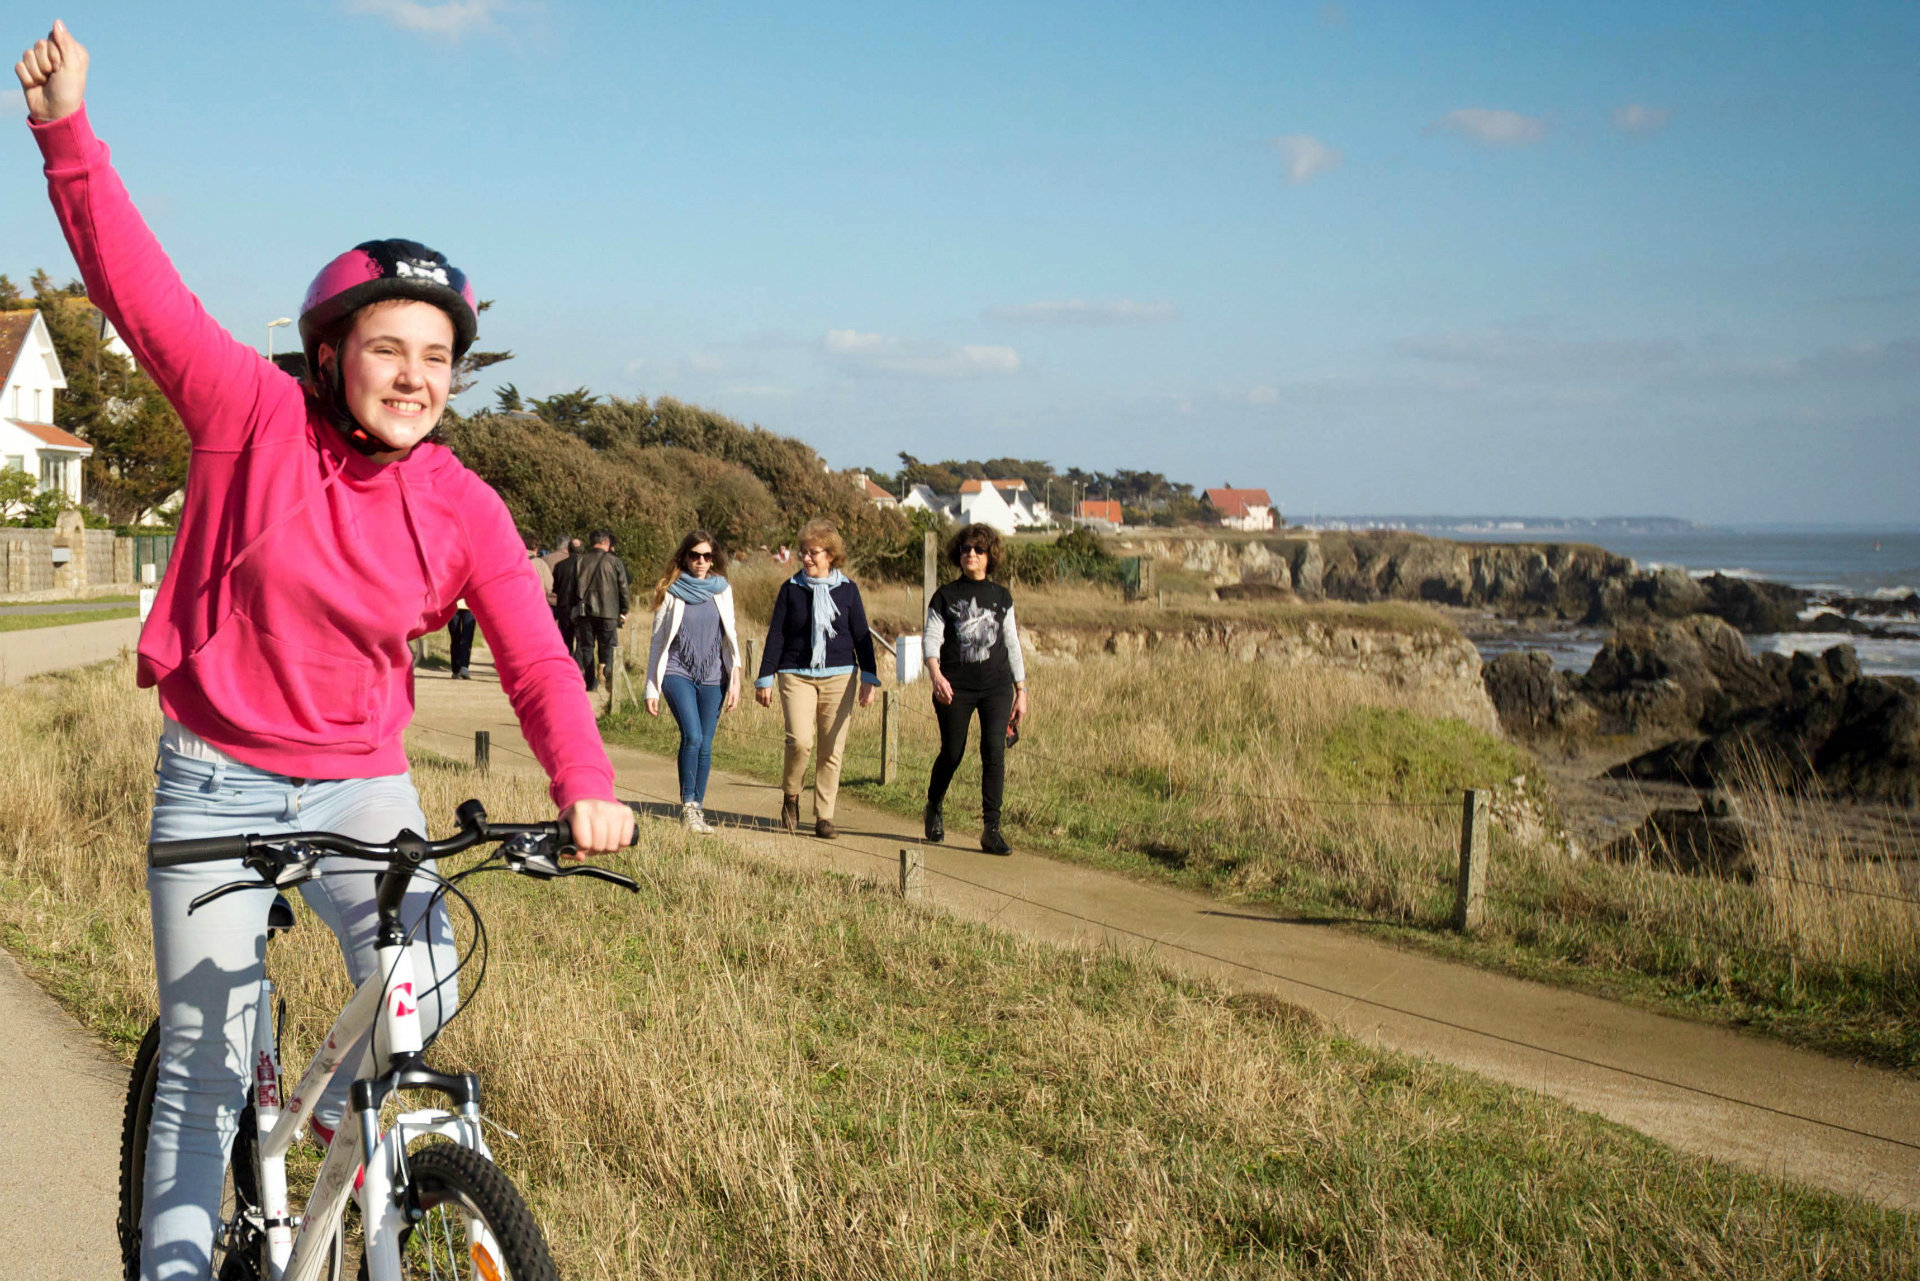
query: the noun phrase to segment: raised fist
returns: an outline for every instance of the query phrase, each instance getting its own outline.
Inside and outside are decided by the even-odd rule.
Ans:
[[[80,109],[83,104],[89,57],[87,52],[61,21],[56,21],[48,37],[37,41],[22,56],[14,69],[23,89],[30,115],[35,121],[46,123],[60,119]]]

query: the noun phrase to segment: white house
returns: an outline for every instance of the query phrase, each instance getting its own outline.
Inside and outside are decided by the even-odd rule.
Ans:
[[[1220,513],[1221,523],[1224,527],[1253,531],[1272,530],[1276,524],[1276,515],[1271,498],[1265,489],[1223,487],[1205,490],[1205,500]]]
[[[875,482],[864,472],[854,472],[853,477],[855,485],[859,488],[870,504],[883,509],[898,508],[901,502],[886,489]]]
[[[0,312],[0,466],[22,470],[37,477],[41,490],[58,489],[77,505],[83,500],[82,462],[94,452],[85,441],[53,425],[55,395],[67,385],[44,320],[38,311]]]
[[[910,510],[916,509],[928,511],[949,520],[959,519],[959,508],[957,500],[949,496],[940,495],[924,484],[911,485],[908,493],[900,502],[901,509]]]
[[[1018,529],[1044,527],[1054,523],[1050,513],[1037,508],[1023,479],[1006,480],[968,480],[963,482],[958,500],[961,518],[970,523],[984,523],[1006,534]]]

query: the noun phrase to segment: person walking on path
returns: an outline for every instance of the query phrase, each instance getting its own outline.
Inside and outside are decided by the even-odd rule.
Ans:
[[[463,597],[456,602],[455,612],[449,621],[447,629],[449,635],[451,679],[470,679],[469,671],[476,629],[475,619]]]
[[[703,809],[711,768],[712,748],[720,713],[738,706],[741,682],[740,651],[733,593],[724,575],[727,560],[710,534],[697,528],[684,537],[654,591],[654,615],[645,686],[645,704],[649,714],[657,717],[663,696],[680,728],[681,740],[677,761],[683,826],[696,833],[712,833]]]
[[[832,523],[816,519],[800,531],[801,571],[784,582],[776,595],[756,684],[756,700],[763,708],[771,705],[776,684],[781,702],[785,733],[781,824],[788,832],[798,831],[800,795],[808,762],[819,743],[814,785],[815,835],[830,839],[836,835],[833,820],[844,747],[856,697],[860,707],[870,706],[879,683],[873,640],[858,587],[838,567],[845,558],[845,543]]]
[[[630,601],[630,577],[626,565],[612,552],[613,536],[609,530],[598,529],[589,536],[589,550],[569,560],[577,565],[573,578],[575,650],[588,692],[595,691],[603,674],[611,690],[613,681],[612,667],[620,629],[628,616]]]
[[[427,828],[403,746],[414,705],[409,641],[445,626],[463,595],[486,625],[506,692],[551,783],[550,794],[581,853],[612,851],[632,840],[633,814],[614,799],[612,772],[576,669],[544,623],[539,585],[500,497],[430,436],[446,406],[455,366],[477,334],[474,291],[445,257],[411,240],[366,241],[325,265],[299,311],[309,381],[299,382],[219,327],[186,287],[134,207],[84,109],[89,53],[60,22],[15,64],[56,214],[88,291],[179,414],[191,441],[192,465],[173,559],[139,639],[137,683],[157,689],[163,718],[150,837],[160,840],[320,829],[374,842]],[[242,891],[188,911],[205,890],[253,876],[235,860],[148,871],[162,1040],[143,1186],[141,1275],[149,1280],[207,1277],[228,1153],[245,1093],[272,888]],[[375,969],[373,877],[337,876],[309,881],[300,892],[336,935],[354,983]],[[421,1011],[429,1037],[458,1002],[452,976],[459,963],[446,913],[423,884],[404,904],[422,974],[441,976]],[[345,1078],[316,1103],[316,1133],[340,1122]]]
[[[570,656],[576,654],[574,609],[577,601],[576,587],[579,558],[584,550],[583,539],[572,537],[564,541],[560,549],[548,558],[551,565],[553,587],[548,596],[563,644]]]
[[[987,524],[972,524],[962,528],[950,541],[947,558],[960,570],[959,577],[937,589],[928,605],[922,645],[942,744],[931,771],[923,819],[925,840],[937,844],[945,839],[943,803],[953,777],[965,755],[970,725],[977,713],[980,724],[982,819],[981,849],[997,856],[1012,852],[1001,830],[1005,753],[1027,711],[1026,681],[1011,592],[990,578],[1002,564],[1004,549],[1000,534]]]
[[[552,564],[541,552],[532,534],[523,529],[518,532],[530,562],[541,582],[544,595],[550,610],[556,605],[556,597]]]

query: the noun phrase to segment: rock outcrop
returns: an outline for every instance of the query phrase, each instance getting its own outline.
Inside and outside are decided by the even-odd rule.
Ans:
[[[1729,799],[1722,794],[1708,797],[1699,810],[1672,808],[1654,810],[1636,830],[1611,843],[1603,851],[1603,857],[1618,862],[1645,862],[1663,869],[1751,882],[1755,874],[1748,828]]]
[[[1484,730],[1497,730],[1498,721],[1481,680],[1481,661],[1472,643],[1449,629],[1387,630],[1308,621],[1280,627],[1221,620],[1199,620],[1176,626],[1101,627],[1037,626],[1022,619],[1020,632],[1027,649],[1038,656],[1072,660],[1105,655],[1130,657],[1163,652],[1274,664],[1287,667],[1326,666],[1359,672],[1400,688],[1425,688],[1446,713]]]
[[[1483,682],[1504,730],[1517,737],[1532,738],[1585,734],[1593,729],[1600,718],[1595,708],[1582,697],[1567,674],[1556,669],[1548,652],[1536,650],[1503,654],[1484,666]]]
[[[1578,689],[1600,714],[1603,729],[1610,733],[1691,732],[1706,724],[1725,721],[1746,708],[1769,704],[1786,693],[1782,663],[1756,661],[1738,632],[1716,617],[1698,615],[1654,627],[1634,626],[1619,629],[1597,654],[1587,674],[1578,681]]]
[[[1863,676],[1852,648],[1842,644],[1817,657],[1802,652],[1783,662],[1786,689],[1780,698],[1762,705],[1730,705],[1703,719],[1698,731],[1629,760],[1610,772],[1616,776],[1682,782],[1705,788],[1736,782],[1762,763],[1792,785],[1816,784],[1829,795],[1910,806],[1920,805],[1920,686],[1907,679]]]

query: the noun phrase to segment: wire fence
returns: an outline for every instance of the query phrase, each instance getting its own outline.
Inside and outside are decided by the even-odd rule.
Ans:
[[[933,879],[960,886],[1090,926],[1108,934],[1135,939],[1161,952],[1174,952],[1452,1032],[1701,1098],[1907,1151],[1920,1152],[1920,1143],[1708,1088],[1691,1082],[1494,1031],[1358,991],[1324,983],[1167,937],[1151,934],[1094,915],[923,863],[922,871]],[[670,809],[678,803],[677,799],[627,785],[623,799],[658,804]],[[891,869],[895,859],[857,846],[834,842],[831,849],[853,852]],[[494,748],[532,762],[533,754],[509,745],[496,744]],[[416,728],[458,739],[460,735],[416,721]],[[788,839],[819,840],[802,832]],[[1176,900],[1188,908],[1188,900]]]

